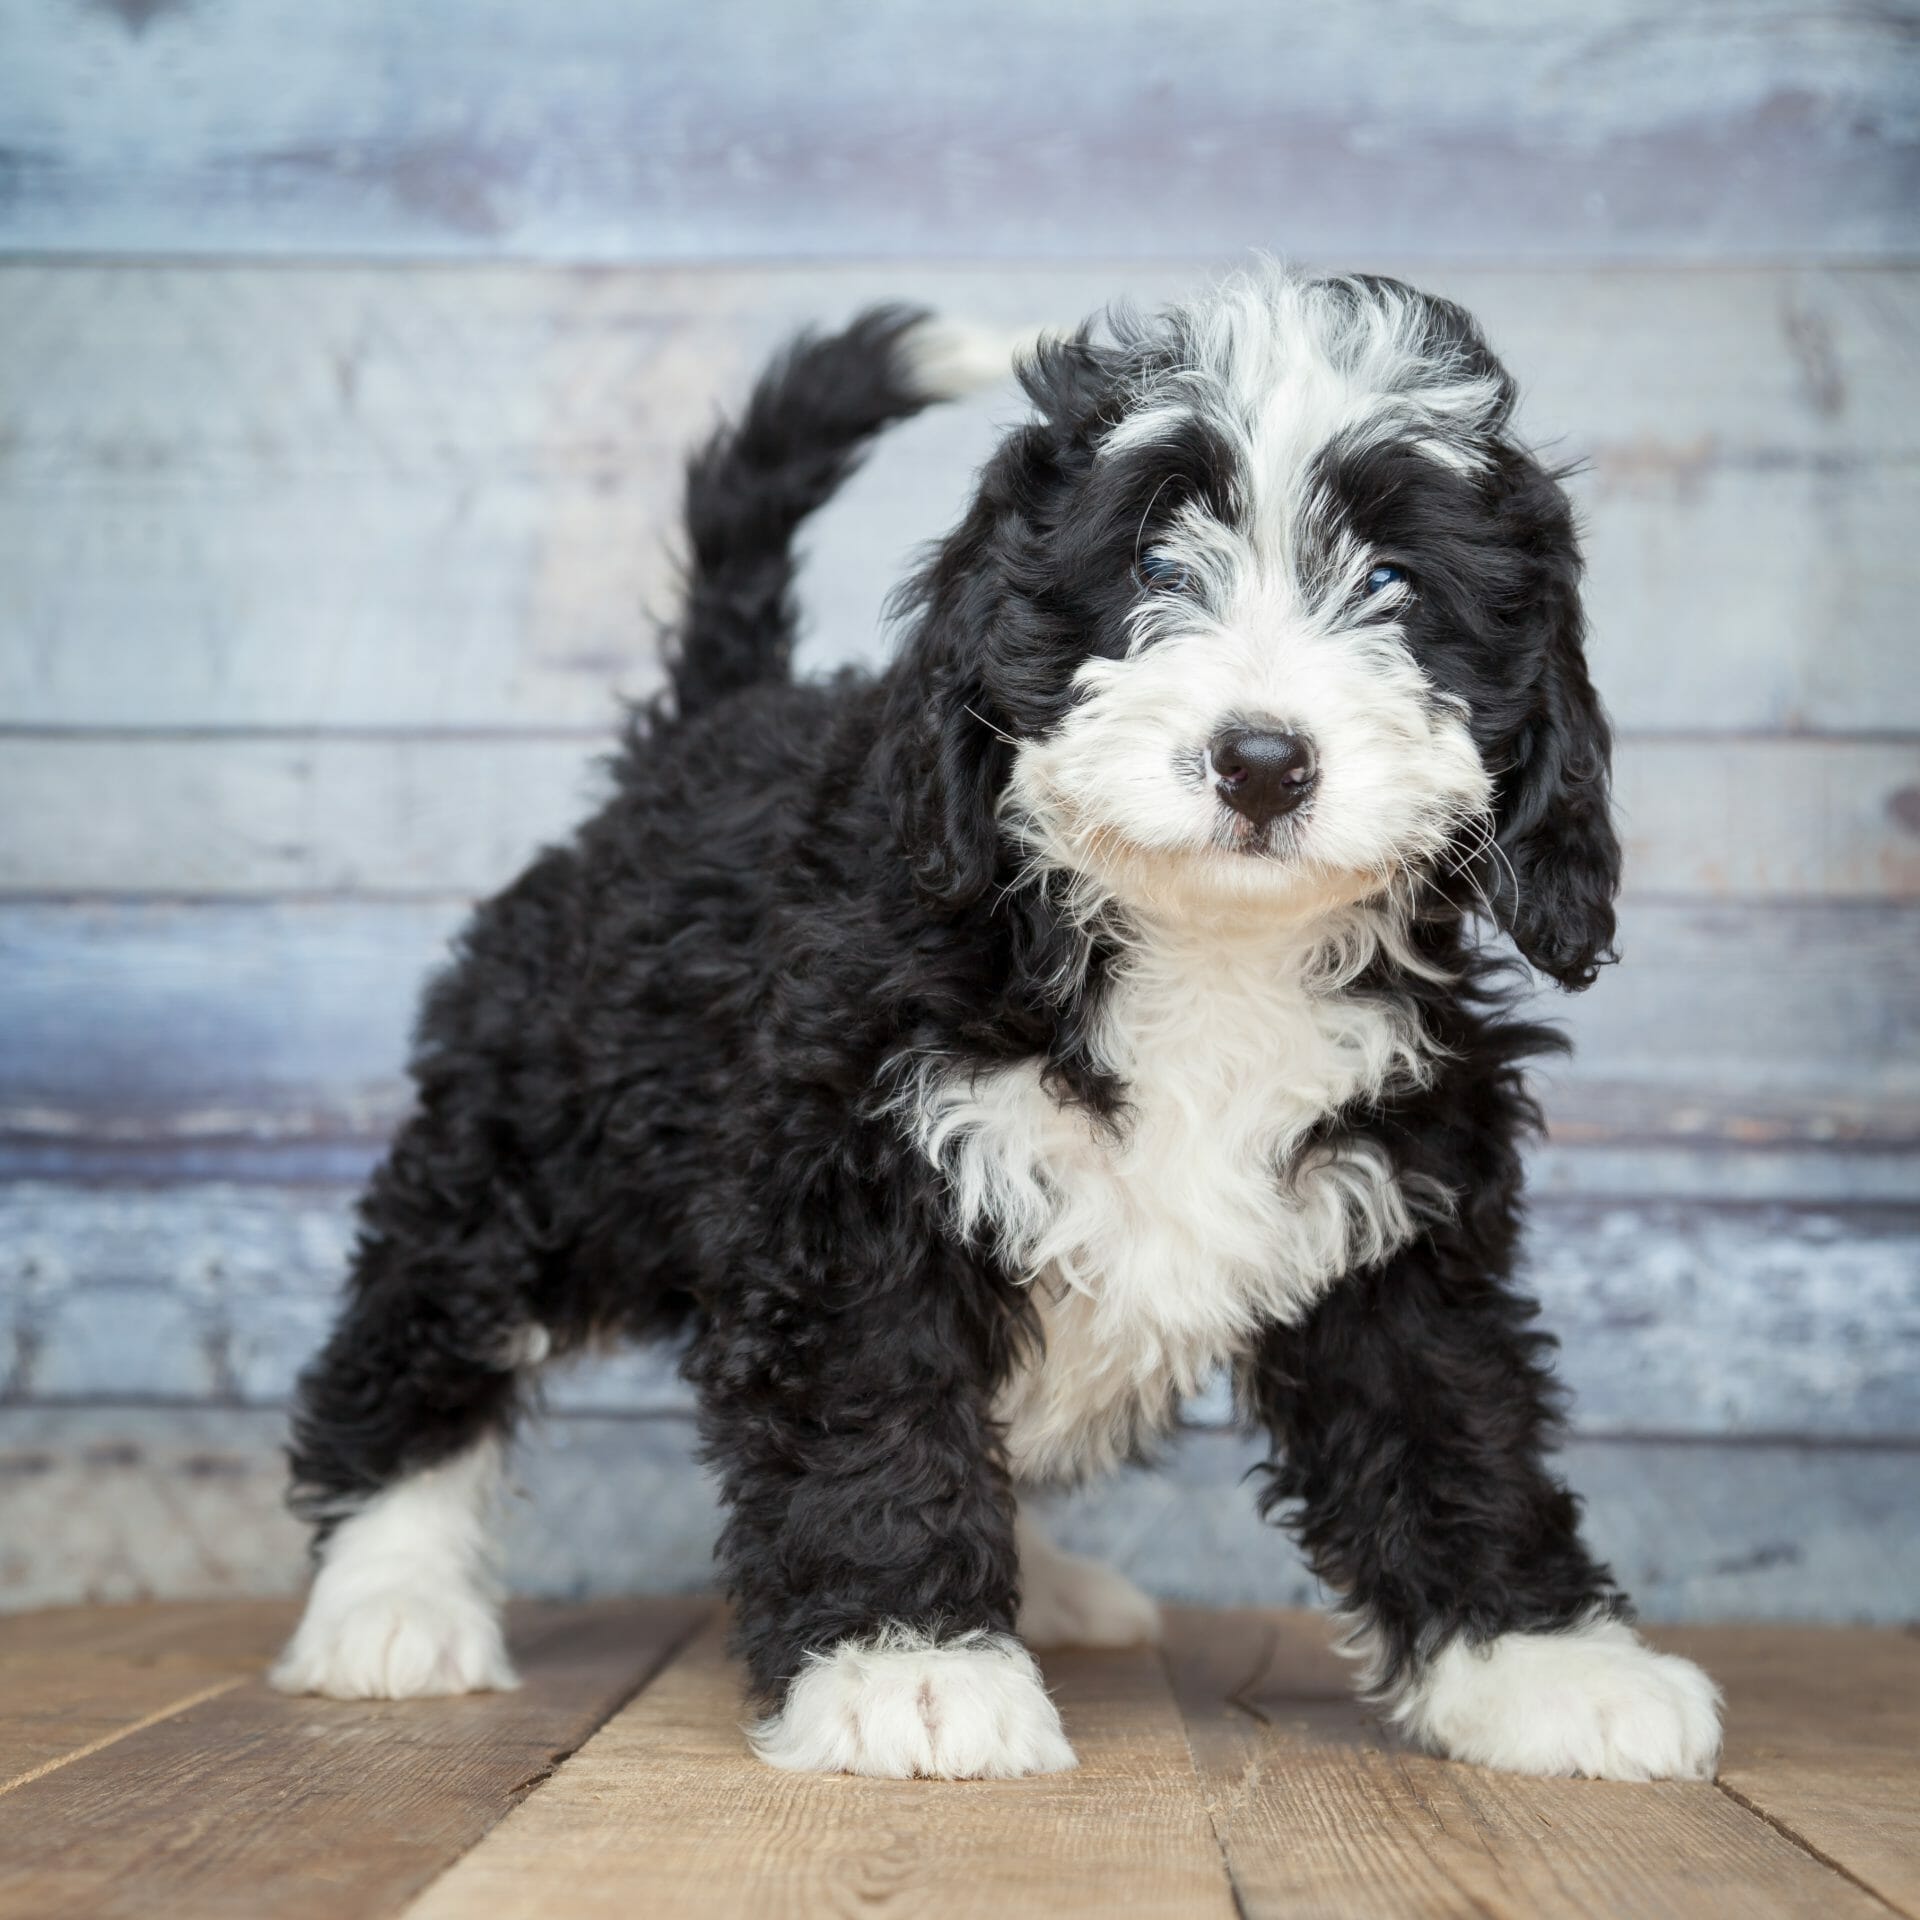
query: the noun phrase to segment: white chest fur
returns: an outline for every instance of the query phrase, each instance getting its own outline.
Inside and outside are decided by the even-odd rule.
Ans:
[[[923,1151],[947,1173],[957,1227],[988,1241],[1036,1289],[1046,1347],[1005,1389],[1000,1407],[1014,1473],[1024,1481],[1076,1477],[1111,1465],[1170,1420],[1179,1401],[1239,1350],[1262,1321],[1298,1317],[1340,1274],[1389,1250],[1412,1234],[1408,1204],[1384,1155],[1370,1147],[1308,1147],[1314,1125],[1342,1105],[1423,1073],[1422,1038],[1406,1013],[1377,999],[1314,986],[1285,949],[1197,943],[1134,950],[1110,990],[1097,1045],[1128,1088],[1128,1112],[1110,1129],[1050,1096],[1032,1063],[975,1075],[930,1066],[918,1076],[909,1116]]]

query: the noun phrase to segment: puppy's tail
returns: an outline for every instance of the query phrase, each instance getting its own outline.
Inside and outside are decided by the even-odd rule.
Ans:
[[[792,541],[802,521],[826,501],[851,473],[869,441],[885,426],[1010,374],[1021,341],[944,326],[920,310],[888,305],[868,310],[837,335],[800,335],[762,374],[738,422],[722,427],[689,463],[685,509],[691,552],[686,599],[668,672],[678,712],[688,716],[747,686],[788,673],[796,625]]]

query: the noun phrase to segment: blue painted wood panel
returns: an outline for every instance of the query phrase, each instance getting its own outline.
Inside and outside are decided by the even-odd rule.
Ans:
[[[1920,1441],[1920,1205],[1800,1207],[1662,1200],[1549,1198],[1535,1204],[1527,1265],[1549,1329],[1560,1337],[1577,1428],[1586,1434],[1783,1436]],[[0,1189],[0,1405],[117,1400],[278,1406],[331,1325],[352,1244],[351,1188],[202,1183],[187,1187],[18,1183]],[[569,1412],[690,1413],[669,1353],[627,1352],[557,1371],[546,1392],[551,1406]],[[1227,1420],[1225,1403],[1206,1402],[1200,1417]]]
[[[1051,4],[714,0],[696,10],[623,0],[334,0],[320,7],[293,0],[9,0],[0,73],[0,244],[39,250],[649,259],[875,257],[1120,258],[1266,247],[1290,252],[1556,256],[1897,255],[1920,241],[1910,9],[1800,0],[1710,4],[1614,0],[1271,7],[1220,0],[1051,0]]]
[[[0,1146],[192,1148],[217,1143],[291,1144],[380,1138],[406,1110],[405,1045],[419,991],[468,911],[461,900],[320,900],[290,902],[18,902],[0,905]],[[1584,996],[1544,995],[1541,1008],[1576,1038],[1575,1061],[1542,1068],[1543,1092],[1558,1138],[1566,1142],[1705,1141],[1899,1150],[1920,1143],[1920,904],[1898,903],[1717,903],[1649,899],[1626,903],[1621,936],[1625,959]]]
[[[1652,1619],[1799,1619],[1901,1622],[1913,1619],[1920,1590],[1920,1453],[1910,1447],[1576,1440],[1561,1458],[1594,1542]],[[0,1408],[0,1609],[93,1598],[289,1591],[305,1576],[304,1536],[284,1511],[283,1423],[278,1415],[233,1408]],[[556,1417],[529,1430],[514,1460],[515,1493],[504,1514],[507,1578],[521,1591],[560,1597],[712,1588],[718,1514],[711,1481],[694,1465],[691,1421]],[[1113,1559],[1145,1587],[1170,1599],[1219,1604],[1320,1604],[1324,1597],[1282,1531],[1258,1524],[1246,1475],[1256,1448],[1226,1433],[1194,1432],[1172,1448],[1157,1472],[1130,1472],[1061,1504],[1049,1518],[1065,1545]]]
[[[1410,270],[1478,310],[1524,380],[1528,429],[1582,462],[1597,678],[1619,719],[1633,874],[1624,967],[1569,1005],[1582,1056],[1551,1084],[1532,1257],[1582,1424],[1573,1462],[1598,1538],[1654,1611],[1898,1618],[1919,1606],[1920,1367],[1920,690],[1910,616],[1920,596],[1920,13],[1815,0],[1267,7],[1223,1],[966,7],[453,0],[0,0],[0,400],[0,1600],[287,1586],[300,1544],[279,1511],[279,1398],[325,1321],[344,1256],[350,1194],[406,1098],[400,1067],[417,986],[463,909],[584,803],[615,693],[649,689],[680,455],[782,330],[897,294],[1003,325],[1069,322],[1122,291],[1155,299],[1259,245],[1330,265]],[[515,1530],[520,1580],[552,1592],[703,1583],[713,1518],[670,1367],[631,1356],[562,1378]],[[903,430],[810,533],[808,664],[878,655],[880,599],[915,546],[948,523],[1008,401],[1003,395]],[[1066,1536],[1184,1598],[1285,1601],[1311,1584],[1281,1542],[1249,1526],[1238,1445],[1216,1433],[1065,1513]]]

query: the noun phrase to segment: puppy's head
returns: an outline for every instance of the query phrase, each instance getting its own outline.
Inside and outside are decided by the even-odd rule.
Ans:
[[[1079,896],[1142,910],[1303,917],[1361,900],[1485,899],[1530,962],[1569,988],[1588,985],[1612,940],[1618,850],[1608,811],[1609,734],[1584,663],[1573,518],[1558,484],[1510,435],[1514,385],[1461,309],[1386,280],[1306,280],[1278,273],[1245,279],[1150,322],[1116,320],[1111,342],[1081,335],[1044,344],[1022,376],[1038,415],[1001,445],[966,518],[911,591],[919,619],[892,715],[903,750],[897,824],[923,890],[951,908],[979,900],[1011,857],[1069,875]]]

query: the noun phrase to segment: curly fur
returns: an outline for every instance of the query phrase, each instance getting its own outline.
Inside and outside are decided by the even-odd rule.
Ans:
[[[1513,385],[1462,312],[1388,281],[1264,274],[1159,317],[1043,342],[1021,369],[1034,415],[1004,438],[963,519],[900,596],[904,646],[884,674],[792,684],[792,534],[879,429],[934,397],[927,323],[895,309],[795,345],[690,468],[690,573],[666,699],[633,720],[608,807],[479,910],[425,1003],[413,1065],[419,1101],[371,1186],[344,1316],[303,1383],[293,1442],[296,1496],[322,1535],[416,1476],[509,1432],[541,1360],[605,1338],[680,1338],[728,1512],[720,1549],[765,1745],[804,1764],[991,1773],[1027,1764],[984,1732],[950,1765],[929,1719],[850,1758],[782,1712],[798,1679],[811,1691],[939,1672],[950,1726],[997,1727],[972,1650],[992,1649],[992,1687],[1017,1688],[1015,1481],[1078,1476],[1148,1447],[1206,1367],[1234,1365],[1247,1418],[1276,1442],[1265,1509],[1285,1512],[1355,1618],[1382,1699],[1402,1702],[1452,1649],[1609,1618],[1625,1608],[1545,1461],[1554,1419],[1543,1341],[1514,1290],[1527,1057],[1555,1041],[1507,1010],[1519,977],[1485,948],[1489,917],[1536,970],[1577,989],[1609,955],[1619,854],[1606,808],[1607,728],[1583,664],[1577,547],[1564,494],[1510,434]],[[1250,720],[1312,734],[1322,772],[1308,804],[1251,827],[1214,790],[1208,734]],[[1026,1747],[1064,1765],[1030,1687]]]

